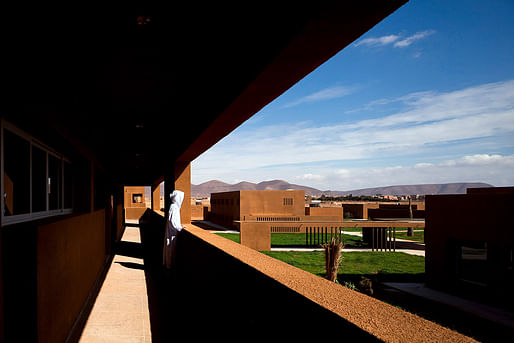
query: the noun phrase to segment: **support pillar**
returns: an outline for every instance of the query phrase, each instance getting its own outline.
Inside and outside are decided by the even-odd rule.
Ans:
[[[161,190],[160,184],[155,187],[153,185],[151,189],[152,197],[152,210],[157,211],[161,211],[160,200],[160,188]]]
[[[180,190],[184,192],[184,200],[181,207],[181,219],[182,223],[187,224],[191,224],[191,174],[190,163],[175,163],[174,173],[175,175],[175,189]]]
[[[181,222],[186,225],[191,223],[191,178],[190,163],[176,162],[174,165],[174,169],[172,173],[167,173],[164,178],[164,193],[165,211],[167,212],[171,203],[169,196],[175,189],[184,192],[184,199],[181,208]]]

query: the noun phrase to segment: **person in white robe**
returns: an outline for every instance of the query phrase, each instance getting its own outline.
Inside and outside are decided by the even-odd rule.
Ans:
[[[173,267],[175,258],[176,250],[177,238],[178,234],[183,228],[181,221],[180,214],[180,210],[184,197],[184,192],[178,190],[174,190],[170,195],[171,203],[166,223],[165,234],[164,238],[163,259],[163,265],[167,268]]]

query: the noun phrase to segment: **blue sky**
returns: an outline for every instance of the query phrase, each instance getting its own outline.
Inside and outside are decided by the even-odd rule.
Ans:
[[[307,76],[202,155],[192,162],[192,183],[196,184],[215,179],[230,183],[245,181],[257,182],[274,179],[280,179],[325,190],[347,190],[370,187],[404,184],[462,182],[484,182],[499,186],[514,185],[514,1],[433,1],[412,0]]]

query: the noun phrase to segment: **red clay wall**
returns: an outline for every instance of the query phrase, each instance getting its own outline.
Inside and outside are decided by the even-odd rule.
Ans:
[[[191,205],[191,219],[202,220],[204,219],[204,206],[202,205]]]
[[[353,217],[353,218],[364,219],[368,219],[368,210],[374,208],[378,208],[380,204],[376,203],[347,203],[343,202],[342,206],[343,206],[344,213],[350,212]]]
[[[343,207],[305,207],[305,215],[308,216],[328,217],[332,217],[331,221],[332,220],[343,220]]]
[[[141,208],[142,207],[146,207],[145,198],[145,187],[143,186],[138,186],[136,187],[124,187],[124,196],[125,208],[137,207]],[[140,194],[142,195],[140,203],[135,203],[131,200],[133,200],[133,194]]]
[[[304,215],[305,191],[241,191],[241,216],[248,215],[275,214],[283,214],[295,216],[299,216]]]
[[[209,219],[218,224],[233,228],[235,228],[233,221],[241,220],[245,221],[247,216],[271,215],[304,216],[305,191],[274,191],[244,191],[224,192],[211,194],[211,210]]]
[[[37,325],[39,342],[64,342],[71,328],[103,268],[106,262],[105,245],[105,210],[100,210],[92,213],[77,216],[38,227],[37,236]]]
[[[184,293],[196,295],[191,297],[180,297],[176,301],[178,305],[183,304],[184,311],[177,317],[181,322],[194,330],[198,328],[198,320],[202,321],[201,326],[206,330],[219,330],[219,322],[211,318],[230,319],[231,325],[241,332],[250,333],[255,340],[266,340],[278,336],[297,341],[320,337],[327,328],[336,328],[342,332],[345,339],[354,342],[421,342],[434,341],[459,342],[474,341],[469,338],[390,305],[297,268],[199,228],[190,225],[183,231],[178,244],[177,257],[179,278],[183,281]],[[230,296],[225,296],[226,290],[230,288]],[[199,308],[203,309],[200,318],[198,312]]]
[[[489,194],[484,190],[479,194],[445,195],[426,196],[426,227],[425,231],[426,265],[427,283],[434,287],[441,288],[452,288],[456,286],[456,261],[458,257],[457,244],[463,241],[486,242],[488,251],[490,287],[502,287],[506,282],[496,279],[502,274],[496,270],[501,266],[496,261],[502,261],[502,251],[514,248],[514,192],[510,194]]]
[[[146,207],[135,207],[131,208],[125,208],[125,219],[130,220],[139,220],[144,213],[147,209]]]
[[[253,249],[259,251],[268,251],[271,249],[270,228],[270,223],[246,223],[242,222],[240,226],[240,243],[245,246]]]

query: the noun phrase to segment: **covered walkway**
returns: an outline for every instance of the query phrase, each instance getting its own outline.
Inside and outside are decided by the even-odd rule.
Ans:
[[[116,253],[86,324],[79,342],[83,343],[112,342],[152,342],[150,319],[144,261],[141,252],[139,227],[126,227],[125,231]]]
[[[220,237],[192,224],[180,235],[177,256],[178,268],[171,273],[162,267],[162,240],[164,217],[148,209],[137,226],[127,226],[122,239],[117,246],[116,253],[81,335],[79,343],[114,342],[170,342],[181,340],[221,338],[225,341],[320,338],[328,327],[336,328],[346,338],[363,342],[400,340],[420,341],[428,337],[447,338],[451,341],[473,341],[468,337],[463,336],[364,295],[350,290]],[[406,319],[411,325],[403,325]]]
[[[284,287],[267,278],[262,279],[262,274],[225,255],[218,259],[219,250],[194,252],[195,245],[190,242],[187,234],[183,235],[179,244],[178,258],[179,266],[171,271],[165,269],[162,265],[162,244],[164,218],[149,209],[140,220],[139,225],[131,223],[126,227],[121,240],[116,246],[116,252],[81,334],[79,343],[144,342],[172,342],[184,339],[203,339],[222,338],[226,341],[240,340],[243,334],[267,340],[272,332],[274,337],[286,337],[300,338],[306,335],[318,335],[316,330],[300,331],[295,326],[306,320],[316,327],[322,323],[341,322],[338,316],[315,305]],[[376,340],[352,326],[350,332],[364,339]],[[305,306],[313,307],[309,317],[305,317],[305,312],[297,310]],[[280,309],[272,309],[272,304],[278,305]],[[271,281],[274,292],[269,293]],[[199,264],[205,269],[195,267]]]

